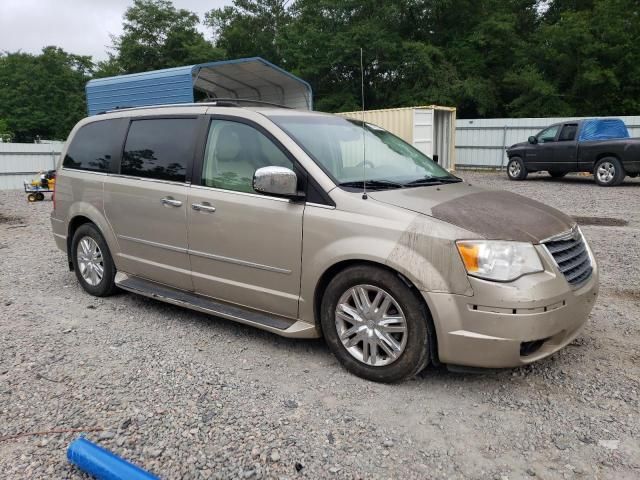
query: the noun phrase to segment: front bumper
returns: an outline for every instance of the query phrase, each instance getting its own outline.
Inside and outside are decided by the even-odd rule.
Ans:
[[[544,258],[545,272],[524,276],[514,282],[498,283],[469,277],[474,292],[473,296],[423,292],[424,297],[431,311],[436,329],[439,359],[442,363],[487,368],[515,367],[527,364],[548,356],[561,349],[576,337],[586,322],[597,298],[599,283],[598,267],[592,257],[593,272],[590,278],[577,288],[571,287],[548,256]]]

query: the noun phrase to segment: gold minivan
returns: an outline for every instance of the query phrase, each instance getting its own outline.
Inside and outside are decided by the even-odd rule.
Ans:
[[[327,114],[272,107],[247,107],[222,103],[122,109],[84,119],[73,129],[61,156],[51,219],[54,237],[83,288],[92,295],[105,296],[122,289],[261,328],[286,337],[310,338],[323,336],[332,352],[349,371],[371,380],[389,382],[412,376],[431,363],[459,367],[516,367],[544,358],[571,342],[586,322],[598,294],[598,268],[588,244],[573,219],[546,205],[512,193],[476,188],[446,171],[416,149],[378,126]]]

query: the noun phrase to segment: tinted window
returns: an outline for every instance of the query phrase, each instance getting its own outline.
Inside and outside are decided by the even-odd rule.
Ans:
[[[287,157],[275,144],[259,131],[248,125],[236,122],[220,120],[213,120],[209,132],[202,175],[202,185],[229,190],[255,193],[252,187],[255,169],[268,166],[281,166],[293,169],[292,163]]]
[[[160,119],[138,120],[132,121],[126,141],[121,166],[121,174],[126,175],[181,182],[186,180],[187,167],[191,160],[195,139],[197,119],[173,118],[175,119]]]
[[[73,138],[63,162],[64,168],[69,168],[102,172],[109,172],[112,160],[116,155],[122,144],[126,124],[118,120],[104,120],[87,124],[79,129]]]
[[[571,141],[575,139],[577,128],[577,124],[567,124],[569,125],[564,125],[562,129],[558,140],[561,141]]]

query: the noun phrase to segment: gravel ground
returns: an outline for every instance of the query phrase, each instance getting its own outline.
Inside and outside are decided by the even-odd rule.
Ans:
[[[589,177],[572,176],[554,181],[545,175],[532,175],[527,182],[512,183],[499,174],[463,172],[462,176],[471,183],[512,190],[558,207],[571,215],[625,220],[628,226],[584,226],[602,270],[602,292],[588,325],[579,339],[551,358],[525,368],[478,375],[453,373],[430,367],[417,378],[398,385],[368,383],[344,371],[321,341],[291,340],[131,294],[98,299],[84,293],[66,267],[66,258],[54,247],[48,219],[51,202],[28,204],[23,193],[0,191],[0,478],[86,478],[66,462],[65,448],[79,433],[53,433],[7,438],[19,434],[83,428],[87,437],[165,478],[593,478],[640,479],[640,325],[640,179],[628,180],[619,188],[598,188]]]

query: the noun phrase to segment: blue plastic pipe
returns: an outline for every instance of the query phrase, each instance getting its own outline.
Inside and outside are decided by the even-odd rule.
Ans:
[[[145,471],[110,452],[87,440],[83,437],[79,437],[69,445],[67,452],[67,457],[70,462],[86,473],[99,480],[160,480],[154,475]]]

